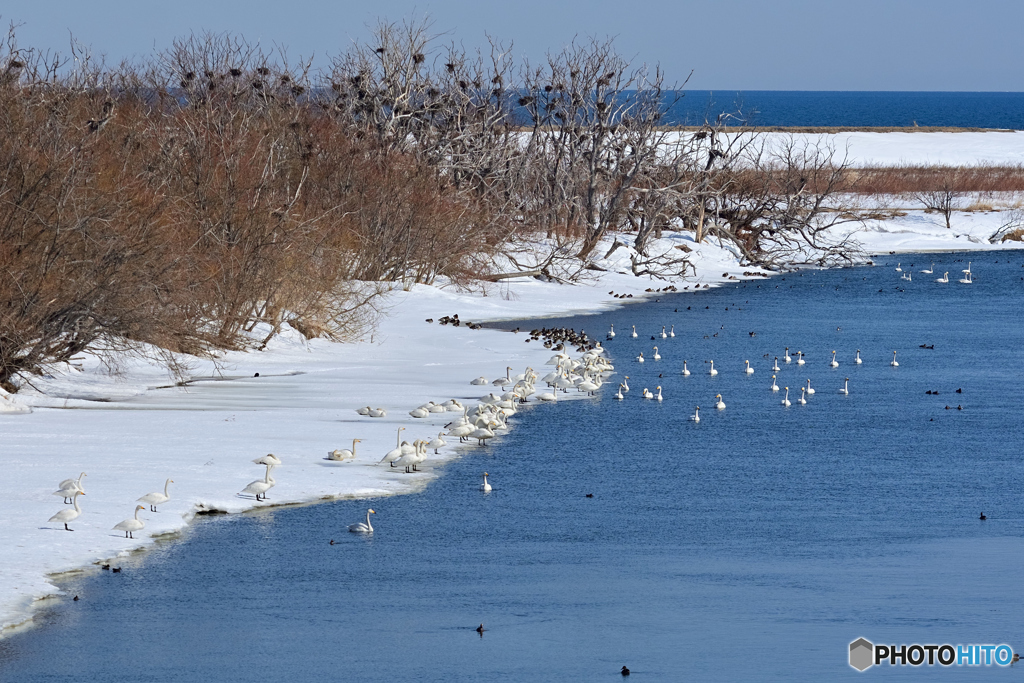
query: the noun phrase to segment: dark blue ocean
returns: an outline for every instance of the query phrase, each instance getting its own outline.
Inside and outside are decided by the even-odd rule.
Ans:
[[[1024,129],[1024,92],[1008,92],[780,91],[721,91],[685,91],[684,97],[669,110],[667,123],[674,125],[699,125],[706,120],[712,120],[721,113],[741,113],[740,117],[727,120],[732,125],[780,126],[875,127],[906,127],[919,126]]]

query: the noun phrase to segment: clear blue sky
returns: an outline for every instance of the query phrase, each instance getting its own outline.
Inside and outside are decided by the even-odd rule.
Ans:
[[[726,3],[663,0],[567,2],[551,0],[489,3],[466,0],[352,2],[348,0],[175,0],[162,2],[90,0],[41,0],[0,6],[3,23],[18,22],[21,45],[66,50],[69,33],[113,62],[165,48],[174,37],[202,30],[238,33],[267,45],[282,44],[294,55],[333,55],[368,35],[367,26],[380,17],[393,20],[430,14],[436,29],[468,47],[482,45],[485,32],[514,44],[517,53],[534,59],[571,41],[574,36],[615,37],[619,52],[640,62],[660,63],[674,82],[694,72],[688,88],[726,90],[1024,90],[1024,0],[778,0],[774,2],[736,0]]]

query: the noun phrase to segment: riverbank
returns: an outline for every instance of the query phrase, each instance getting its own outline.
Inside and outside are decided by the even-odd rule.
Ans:
[[[197,379],[186,387],[170,387],[166,372],[159,364],[130,360],[115,375],[94,356],[34,381],[13,399],[35,411],[24,415],[0,415],[5,437],[4,476],[0,482],[0,542],[8,557],[0,582],[0,625],[5,629],[31,618],[34,601],[57,592],[47,576],[82,567],[152,545],[156,537],[182,529],[197,512],[213,510],[235,513],[266,505],[309,502],[325,498],[385,496],[416,491],[436,475],[438,466],[457,454],[450,448],[429,459],[422,473],[409,475],[375,464],[392,447],[400,426],[403,440],[434,437],[453,413],[414,419],[407,413],[422,403],[456,398],[470,404],[493,388],[469,385],[474,376],[495,380],[510,365],[515,372],[542,367],[552,352],[521,334],[438,325],[441,316],[458,314],[462,322],[582,314],[621,305],[624,300],[608,293],[633,295],[629,302],[659,295],[645,291],[674,284],[685,293],[743,276],[733,252],[713,244],[694,244],[688,233],[670,234],[655,247],[664,251],[685,245],[698,272],[674,283],[632,276],[626,250],[621,249],[588,281],[571,286],[528,279],[505,281],[475,292],[458,292],[454,288],[417,286],[389,293],[380,326],[355,344],[306,341],[292,329],[273,341],[264,353],[228,353],[215,363],[187,358],[189,376]],[[932,216],[918,212],[891,220],[870,222],[858,235],[869,253],[1000,248],[983,240],[998,226],[998,213],[965,214],[949,232]],[[59,481],[87,471],[81,516],[71,524],[73,534],[46,520],[65,505],[51,494]],[[171,499],[156,512],[141,513],[147,527],[131,541],[111,527],[131,514],[138,496],[161,489],[169,477]],[[250,461],[271,451],[285,462],[274,474],[278,483],[265,504],[237,494],[248,482],[261,478],[264,470]],[[328,450],[351,447],[353,439],[361,439],[354,462],[338,463],[325,460]],[[378,419],[357,415],[357,407],[386,407],[389,416]],[[603,339],[605,330],[587,330],[593,338]]]

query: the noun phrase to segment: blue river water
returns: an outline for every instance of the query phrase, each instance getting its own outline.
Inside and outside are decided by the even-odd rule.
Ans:
[[[201,520],[181,538],[125,560],[119,574],[99,570],[62,583],[71,596],[40,611],[37,627],[0,641],[0,681],[549,681],[617,679],[624,664],[646,681],[833,680],[861,675],[847,665],[849,643],[862,636],[875,643],[1006,644],[1023,651],[1024,475],[1021,370],[1024,366],[1024,252],[971,254],[974,285],[956,283],[967,256],[955,254],[880,258],[876,267],[796,273],[694,293],[683,293],[597,315],[506,326],[571,325],[601,339],[611,323],[619,334],[606,344],[618,371],[597,398],[525,408],[508,435],[445,466],[440,477],[420,493],[368,501],[343,501]],[[869,676],[961,679],[1009,672],[881,666]],[[371,505],[377,512],[372,539],[346,533]],[[780,356],[779,385],[790,389],[790,408],[770,389],[774,356]],[[628,374],[630,389],[624,402],[613,399],[615,384]],[[665,401],[642,400],[641,389],[661,385]],[[796,402],[808,378],[816,391],[805,406]],[[909,284],[894,271],[897,260],[916,274]],[[485,469],[495,488],[487,495],[477,489]],[[656,345],[663,360],[636,363]],[[650,339],[674,324],[676,337]],[[936,275],[919,274],[934,259]],[[932,281],[948,269],[950,284]],[[686,419],[701,406],[699,425]],[[848,376],[850,395],[837,393]],[[841,366],[828,367],[833,348]],[[717,393],[728,407],[713,409]],[[780,360],[788,346],[795,362]]]

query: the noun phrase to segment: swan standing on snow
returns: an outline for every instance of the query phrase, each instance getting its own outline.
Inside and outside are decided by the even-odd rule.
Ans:
[[[699,406],[696,406],[694,415],[692,416],[691,416],[690,420],[696,423],[700,423],[699,410]]]
[[[52,494],[58,496],[63,496],[65,504],[71,504],[70,500],[76,491],[85,493],[81,481],[87,473],[82,472],[77,479],[66,479],[60,482],[58,486],[58,490]]]
[[[630,335],[634,338],[638,338],[638,335],[635,328],[635,324],[633,327],[632,325],[632,335]]]
[[[492,492],[492,487],[489,483],[487,479],[489,475],[486,471],[483,474],[483,482],[479,487],[482,492]]]
[[[897,367],[900,365],[899,364],[896,360],[896,352],[894,349],[893,355],[893,359],[890,364],[893,367]]]
[[[614,325],[612,324],[611,323],[609,332],[607,333],[607,337],[609,340],[614,339],[615,336]]]
[[[372,534],[374,530],[370,521],[370,514],[376,514],[373,509],[368,509],[365,523],[356,523],[348,526],[348,530],[353,533]]]
[[[386,462],[390,463],[393,466],[394,461],[401,457],[404,453],[401,444],[401,431],[406,429],[403,427],[399,427],[396,436],[396,448],[388,452],[378,463],[379,464]]]
[[[78,502],[78,497],[86,494],[82,491],[77,491],[72,495],[72,500],[74,507],[73,509],[63,509],[51,517],[48,522],[59,522],[64,524],[65,530],[72,531],[67,525],[79,516],[81,512]]]
[[[838,368],[839,364],[836,359],[836,352],[837,351],[833,350],[833,356],[831,361],[829,365],[833,368]]]
[[[859,348],[856,352],[855,361],[854,359],[855,364],[862,364],[862,360],[860,356],[860,351]]]
[[[845,378],[845,382],[844,387],[840,389],[838,393],[845,395],[849,395],[848,387],[849,377]]]
[[[131,518],[124,520],[113,527],[114,530],[125,531],[125,537],[133,539],[133,532],[143,529],[145,525],[144,521],[138,518],[138,514],[140,510],[144,510],[145,506],[141,505],[137,505],[134,512],[134,518]]]
[[[716,376],[718,373],[717,369],[716,371],[713,364],[713,360],[710,361],[710,369],[709,374],[712,376]]]
[[[771,392],[778,392],[780,389],[777,384],[776,381],[776,375],[772,375],[772,384],[770,388]]]
[[[745,360],[746,368],[745,373],[749,375],[754,373],[754,369],[750,367],[749,360]]]
[[[334,461],[354,460],[356,456],[356,444],[362,441],[359,439],[353,439],[352,447],[351,450],[347,449],[335,450],[328,453],[328,459]]]
[[[254,481],[249,484],[243,489],[242,493],[254,494],[257,501],[265,500],[267,491],[271,488],[276,485],[276,481],[270,475],[271,470],[273,469],[273,465],[266,465],[266,471],[264,479]]]
[[[812,395],[816,392],[815,391],[810,385],[810,381],[808,378],[807,382],[806,391],[808,395]]]
[[[789,391],[788,387],[785,387],[785,395],[781,402],[781,405],[789,407],[791,404],[790,400],[788,398],[788,391]]]
[[[443,438],[443,432],[439,432],[437,437],[425,444],[425,448],[435,449],[435,455],[439,454],[438,453],[438,449],[447,445],[447,442]]]
[[[688,370],[687,365],[685,359],[684,361],[682,371],[682,375],[684,376],[688,376],[692,373]]]
[[[169,483],[174,483],[172,479],[167,479],[165,482],[165,487],[163,493],[157,492],[149,493],[137,499],[137,502],[148,504],[152,512],[156,512],[156,505],[157,505],[167,502],[169,499],[168,489]],[[268,471],[271,466],[268,464]]]
[[[716,409],[720,410],[724,410],[726,407],[726,405],[722,399],[721,393],[715,396],[719,400],[715,405]]]
[[[654,352],[653,359],[657,361],[662,359],[657,346],[654,347],[653,348]]]

